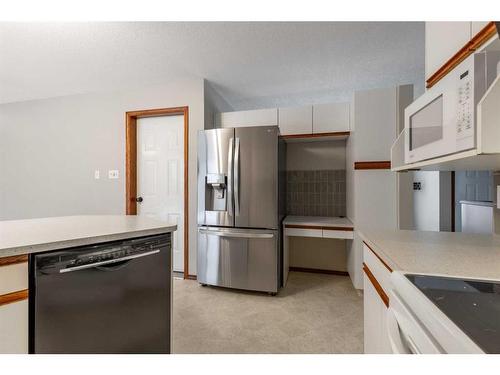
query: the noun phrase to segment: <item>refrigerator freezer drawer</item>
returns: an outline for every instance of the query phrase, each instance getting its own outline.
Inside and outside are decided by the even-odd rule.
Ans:
[[[197,262],[198,266],[197,277],[200,283],[218,286],[257,291],[277,292],[278,288],[278,231],[254,230],[208,227],[200,227],[198,233],[198,255]]]

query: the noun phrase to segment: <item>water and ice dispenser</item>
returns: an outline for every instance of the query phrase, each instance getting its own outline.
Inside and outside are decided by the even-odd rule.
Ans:
[[[211,211],[226,211],[227,207],[227,186],[228,188],[227,180],[227,176],[224,174],[207,174],[206,177],[205,194],[206,200],[205,204],[206,210]]]

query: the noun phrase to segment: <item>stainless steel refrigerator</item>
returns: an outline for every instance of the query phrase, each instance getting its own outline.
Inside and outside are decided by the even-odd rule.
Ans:
[[[232,288],[276,293],[281,285],[281,224],[284,208],[284,187],[283,183],[284,143],[279,140],[278,127],[243,127],[241,128],[226,128],[200,131],[198,141],[198,239],[197,278],[199,283]]]

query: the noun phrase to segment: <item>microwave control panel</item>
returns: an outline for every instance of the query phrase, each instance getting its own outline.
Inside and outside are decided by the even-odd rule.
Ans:
[[[470,79],[465,79],[462,83],[461,81],[458,90],[458,97],[457,130],[457,138],[461,138],[466,137],[473,135],[473,101],[471,83]],[[461,78],[465,78],[462,74]]]

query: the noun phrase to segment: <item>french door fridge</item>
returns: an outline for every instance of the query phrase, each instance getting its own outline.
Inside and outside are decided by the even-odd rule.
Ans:
[[[279,266],[280,260],[280,240],[279,169],[282,150],[279,140],[277,127],[246,127],[244,128],[228,128],[200,131],[198,142],[198,241],[197,278],[200,283],[233,288],[277,293],[280,282]]]

